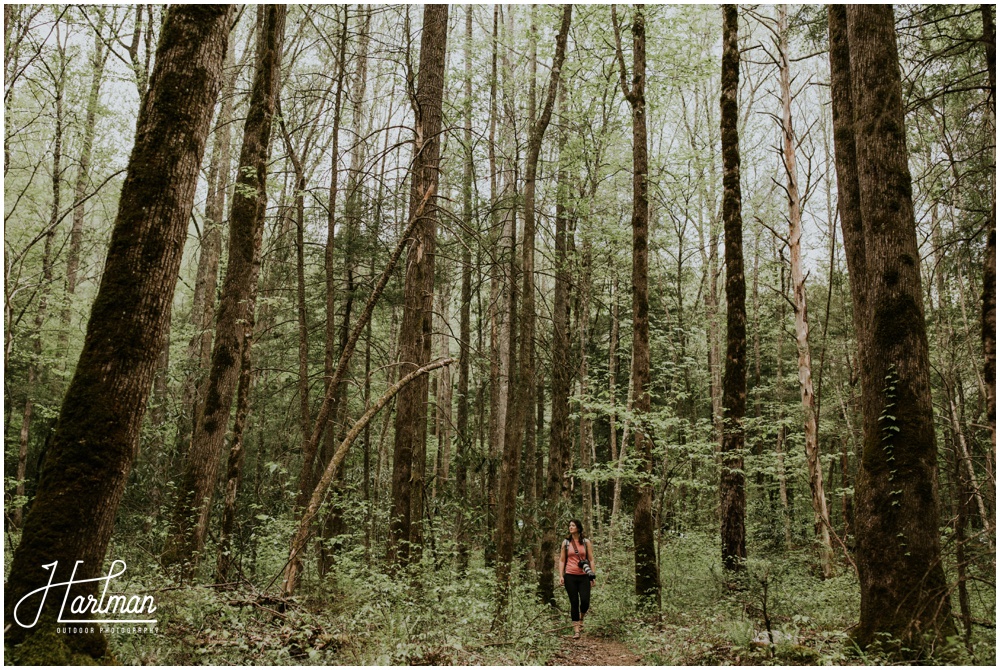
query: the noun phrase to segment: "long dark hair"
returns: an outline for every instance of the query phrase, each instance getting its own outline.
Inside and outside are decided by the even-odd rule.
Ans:
[[[582,523],[577,519],[571,519],[570,522],[576,525],[578,530],[579,540],[581,544],[585,543],[585,538],[584,527]],[[566,540],[572,542],[572,534],[567,534]]]

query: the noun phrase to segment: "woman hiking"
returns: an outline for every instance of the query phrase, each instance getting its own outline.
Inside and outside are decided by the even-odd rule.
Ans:
[[[591,583],[595,581],[596,566],[591,541],[585,537],[583,524],[578,520],[569,521],[569,534],[564,540],[561,547],[559,564],[560,584],[564,585],[570,600],[571,610],[574,632],[573,638],[580,639],[584,618],[589,608],[590,601]]]

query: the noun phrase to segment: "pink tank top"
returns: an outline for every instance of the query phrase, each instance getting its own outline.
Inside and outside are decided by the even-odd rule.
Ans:
[[[586,573],[579,565],[579,559],[587,559],[586,543],[579,544],[564,539],[564,546],[566,553],[566,558],[565,573],[573,575],[585,575]],[[579,550],[579,556],[575,550]]]

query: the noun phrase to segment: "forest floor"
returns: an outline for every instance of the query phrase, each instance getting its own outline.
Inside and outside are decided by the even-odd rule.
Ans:
[[[585,631],[580,639],[573,639],[571,635],[565,636],[558,651],[549,659],[546,665],[553,666],[571,665],[582,666],[631,666],[643,664],[642,657],[630,650],[620,642],[616,640],[590,634]]]

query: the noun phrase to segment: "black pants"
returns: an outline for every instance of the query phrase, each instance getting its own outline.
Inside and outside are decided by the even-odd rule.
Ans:
[[[581,615],[588,611],[590,602],[591,581],[589,575],[584,575],[564,574],[564,585],[569,597],[571,608],[571,617],[574,622],[581,620]]]

